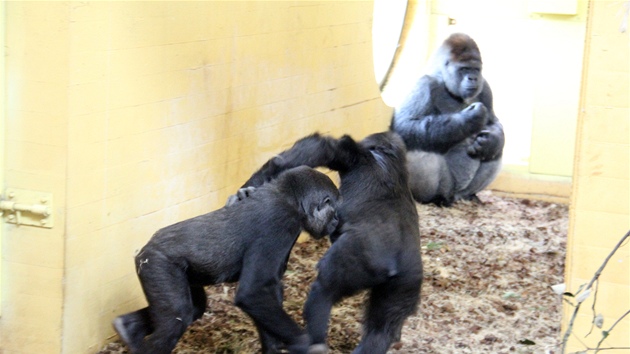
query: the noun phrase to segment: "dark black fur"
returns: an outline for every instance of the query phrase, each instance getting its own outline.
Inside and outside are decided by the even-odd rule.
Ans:
[[[338,210],[341,226],[330,236],[333,243],[318,265],[318,276],[313,284],[304,309],[304,315],[313,344],[308,353],[325,353],[328,324],[332,307],[337,302],[364,289],[371,289],[365,312],[365,324],[361,342],[354,353],[385,354],[391,344],[400,338],[400,333],[404,320],[416,311],[422,282],[422,267],[417,209],[408,186],[404,143],[397,134],[386,132],[371,135],[358,143],[348,136],[336,139],[315,134],[299,140],[293,147],[270,160],[247,182],[245,186],[259,186],[272,179],[281,171],[298,165],[325,166],[339,172],[341,183],[340,188],[342,202]]]
[[[465,34],[453,34],[445,41],[434,56],[434,71],[420,78],[413,89],[395,110],[390,129],[401,135],[407,147],[411,190],[417,202],[449,205],[460,199],[476,199],[475,194],[492,183],[500,168],[504,139],[503,128],[493,111],[492,91],[482,75],[482,65],[480,52],[474,40]]]
[[[137,272],[149,306],[140,310],[121,316],[114,320],[114,326],[121,338],[133,353],[155,354],[171,352],[187,327],[204,313],[206,306],[205,285],[239,281],[234,303],[253,319],[259,331],[264,352],[274,353],[283,342],[292,353],[306,353],[310,339],[282,308],[282,279],[290,252],[300,232],[306,229],[313,237],[320,238],[332,232],[339,223],[335,212],[340,193],[328,176],[307,167],[299,167],[283,173],[274,181],[248,193],[247,198],[210,213],[180,222],[157,231],[135,258]]]

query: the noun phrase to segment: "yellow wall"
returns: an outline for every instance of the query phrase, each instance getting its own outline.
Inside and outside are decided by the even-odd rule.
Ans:
[[[50,229],[3,224],[2,257],[2,308],[0,320],[0,346],[5,353],[19,352],[34,353],[57,353],[61,352],[64,266],[64,256],[66,205],[68,154],[67,130],[69,109],[67,96],[69,81],[69,23],[60,20],[67,15],[67,4],[59,3],[47,6],[33,6],[22,3],[6,2],[6,75],[7,97],[4,150],[6,162],[5,186],[9,187],[50,192],[54,193],[56,228]]]
[[[566,278],[569,291],[575,292],[580,285],[588,283],[613,247],[630,228],[630,40],[628,32],[620,33],[623,10],[623,2],[596,0],[590,3],[582,86],[581,109],[579,118],[570,221],[570,230],[566,268]],[[596,313],[603,313],[605,319],[603,329],[607,329],[624,313],[630,309],[630,246],[627,242],[610,261],[602,274],[597,299]],[[593,295],[581,307],[574,331],[580,340],[593,347],[601,337],[599,329],[585,339],[591,327],[592,315],[591,307]],[[604,346],[630,347],[630,318],[626,317],[611,333]],[[586,349],[572,336],[569,352]],[[564,321],[565,327],[574,309],[565,306]]]
[[[358,137],[387,128],[392,110],[381,101],[372,67],[371,28],[372,2],[345,1],[339,2],[6,2],[6,81],[5,186],[53,193],[55,204],[55,228],[49,229],[3,224],[0,350],[4,353],[93,353],[114,334],[109,323],[115,316],[145,304],[133,269],[132,256],[159,227],[217,208],[263,161],[305,134],[318,130],[338,135],[349,132]],[[629,228],[628,125],[628,34],[619,34],[616,2],[597,0],[591,6],[581,106],[585,112],[580,116],[567,276],[568,286],[577,287],[591,276],[615,241]],[[604,277],[599,296],[608,326],[620,310],[628,309],[628,246]],[[554,193],[521,186],[525,193]],[[616,333],[629,333],[627,320]]]
[[[0,346],[2,353],[92,353],[113,335],[110,323],[115,316],[145,304],[133,267],[133,255],[159,227],[217,208],[262,162],[298,138],[316,130],[338,135],[349,131],[358,138],[387,128],[392,110],[383,104],[374,78],[371,42],[372,2],[285,2],[7,2],[7,98],[6,186],[54,193],[55,228],[49,229],[4,224],[2,271],[2,316],[0,320]]]

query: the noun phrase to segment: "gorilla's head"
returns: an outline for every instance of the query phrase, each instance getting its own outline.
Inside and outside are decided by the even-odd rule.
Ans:
[[[400,159],[404,161],[406,150],[404,142],[399,135],[390,131],[382,132],[372,134],[366,137],[361,141],[361,145],[368,149],[373,155],[376,154],[394,161],[398,163]]]
[[[317,239],[328,235],[334,231],[339,222],[336,211],[341,199],[338,189],[333,182],[328,176],[309,167],[305,166],[300,166],[285,171],[280,174],[278,178],[278,184],[287,195],[293,195],[297,204],[299,204],[302,214],[302,225],[306,231],[313,237]]]
[[[374,177],[378,176],[383,183],[400,192],[400,190],[406,190],[408,183],[408,174],[406,164],[406,148],[401,136],[394,132],[388,131],[369,135],[361,141],[361,145],[368,149],[379,167],[378,169],[372,169],[371,172]]]
[[[435,74],[442,78],[450,94],[463,100],[475,97],[482,91],[484,83],[482,75],[482,62],[480,52],[478,46],[472,38],[465,34],[459,33],[455,33],[446,39],[437,52],[434,64]]]

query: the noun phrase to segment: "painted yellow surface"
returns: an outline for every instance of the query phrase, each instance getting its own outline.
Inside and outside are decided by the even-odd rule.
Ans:
[[[575,292],[583,284],[587,284],[623,235],[630,229],[630,39],[627,31],[621,32],[624,10],[622,2],[597,0],[590,2],[580,106],[570,217],[569,241],[567,246],[566,279],[569,291]],[[618,318],[630,309],[630,247],[627,243],[615,254],[602,273],[600,279],[595,312],[604,316],[603,330],[608,330]],[[593,348],[601,337],[601,330],[595,328],[592,334],[586,337],[590,330],[593,317],[591,308],[594,296],[592,295],[582,305],[573,330],[576,335],[570,338],[569,352],[586,349],[580,341]],[[630,318],[626,317],[615,328],[603,343],[603,347],[630,347]],[[563,329],[566,328],[573,309],[565,306]],[[626,353],[628,349],[609,351],[617,353]]]
[[[2,142],[6,141],[5,132],[6,110],[2,109],[0,112],[0,193],[5,189],[4,176],[5,171],[4,168],[5,163],[4,162],[4,145]],[[6,26],[0,26],[0,68],[5,68],[5,52]],[[6,79],[4,69],[0,73],[0,107],[6,107]],[[6,8],[4,3],[0,3],[0,22],[5,23]],[[0,258],[0,304],[2,303],[2,289],[3,275],[2,262]],[[0,223],[0,255],[2,250],[3,234],[3,229]],[[2,315],[2,306],[0,305],[0,319]],[[2,340],[0,337],[0,349],[2,346]]]
[[[5,81],[7,93],[5,110],[6,114],[3,147],[5,155],[5,185],[14,188],[38,190],[50,192],[56,197],[54,216],[58,226],[50,229],[3,224],[2,259],[2,316],[0,320],[0,346],[4,353],[61,353],[62,323],[64,300],[64,280],[65,198],[66,190],[68,101],[67,96],[69,59],[67,54],[69,45],[69,24],[59,20],[65,17],[67,4],[55,3],[45,7],[27,3],[4,2],[6,13],[6,64]]]
[[[386,129],[392,110],[382,102],[373,72],[371,38],[372,3],[338,1],[252,2],[6,2],[7,59],[6,186],[54,193],[56,226],[52,229],[4,225],[0,351],[6,353],[93,353],[114,336],[110,321],[116,316],[145,304],[135,273],[133,255],[159,227],[218,208],[260,164],[299,138],[318,130],[338,136],[349,131],[357,138]]]
[[[218,208],[259,165],[300,137],[317,130],[335,135],[351,132],[357,138],[388,128],[391,110],[380,97],[373,71],[371,33],[372,1],[228,2],[6,2],[6,57],[5,186],[51,192],[55,199],[55,228],[47,229],[3,224],[0,350],[4,353],[93,353],[114,336],[110,323],[115,316],[145,305],[132,262],[133,255],[159,227]],[[577,286],[595,270],[606,251],[628,226],[628,35],[618,33],[617,10],[610,1],[595,1],[591,9],[585,62],[572,209],[567,278],[570,286]],[[607,324],[619,309],[628,309],[627,252],[613,270],[602,278],[601,298],[606,300]],[[557,179],[536,187],[510,176],[502,180],[508,191],[529,194],[551,194],[566,197],[566,184],[556,187]],[[509,13],[505,20],[520,28],[522,21],[512,21],[519,8],[498,0],[488,3]],[[512,108],[498,93],[495,99]],[[516,91],[527,92],[532,86],[522,86]],[[491,48],[484,57],[493,58]]]

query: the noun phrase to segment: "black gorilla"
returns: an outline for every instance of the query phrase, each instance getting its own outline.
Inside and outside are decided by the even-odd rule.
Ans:
[[[332,245],[318,264],[318,276],[313,284],[304,308],[304,316],[313,345],[309,348],[309,354],[326,353],[328,349],[325,345],[330,314],[333,305],[345,297],[353,295],[363,289],[370,289],[365,316],[364,330],[361,342],[353,353],[379,354],[386,352],[392,343],[400,338],[400,333],[404,320],[417,309],[422,281],[422,264],[417,210],[408,186],[404,143],[398,135],[390,132],[372,134],[357,144],[349,135],[336,139],[315,134],[297,141],[293,147],[268,161],[243,187],[259,186],[272,179],[283,170],[304,164],[312,167],[324,166],[339,172],[342,202],[338,209],[340,224],[331,236]]]
[[[340,193],[328,176],[307,167],[300,167],[282,173],[276,180],[248,194],[243,200],[210,213],[180,222],[157,231],[135,258],[137,273],[148,302],[148,307],[116,318],[113,323],[120,337],[127,345],[132,353],[158,354],[171,352],[187,327],[204,313],[207,299],[204,289],[204,285],[239,281],[234,303],[252,318],[259,332],[264,352],[275,352],[277,346],[284,342],[291,353],[306,353],[310,338],[288,315],[282,308],[282,279],[290,252],[301,230],[307,230],[313,237],[320,238],[332,232],[339,223],[335,212]]]
[[[395,110],[390,129],[401,135],[406,145],[411,189],[415,199],[422,203],[432,203],[447,206],[460,199],[477,200],[476,194],[492,182],[500,169],[504,138],[503,128],[493,111],[492,91],[482,75],[482,64],[480,52],[474,40],[465,34],[452,34],[441,46],[434,57],[434,71],[420,78],[413,89]]]

